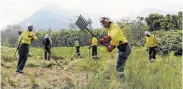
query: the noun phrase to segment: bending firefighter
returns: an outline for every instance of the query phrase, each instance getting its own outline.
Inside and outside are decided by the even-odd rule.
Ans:
[[[97,53],[97,45],[98,43],[97,38],[93,37],[91,43],[91,47],[90,45],[89,49],[92,48],[92,57],[93,59],[97,59],[98,58]],[[89,55],[90,55],[90,54],[89,53]]]
[[[76,48],[76,57],[79,57],[80,55],[80,47],[79,43],[77,39],[75,39],[75,43],[74,44]]]
[[[147,49],[146,50],[149,54],[149,58],[150,62],[152,62],[156,59],[156,55],[157,41],[155,35],[151,35],[150,32],[146,31],[145,32],[145,38]]]
[[[129,45],[127,40],[122,31],[118,25],[113,23],[111,20],[108,19],[110,18],[104,17],[103,16],[100,20],[101,24],[106,28],[109,30],[107,30],[108,32],[108,36],[106,36],[100,39],[99,42],[102,45],[106,43],[110,42],[110,44],[107,48],[108,52],[113,52],[111,51],[117,47],[118,48],[118,52],[117,61],[116,70],[118,71],[120,78],[123,78],[125,73],[124,72],[124,66],[127,59],[131,52],[131,47]]]
[[[44,50],[44,54],[45,60],[50,60],[51,54],[52,41],[49,37],[48,34],[46,34],[43,40]]]
[[[17,71],[15,72],[22,73],[24,72],[22,72],[24,67],[27,60],[28,55],[29,51],[29,46],[33,40],[37,40],[37,36],[32,32],[33,28],[33,25],[28,25],[28,30],[23,32],[20,37],[20,41],[19,39],[20,44],[19,51],[18,49],[19,59],[17,69]]]

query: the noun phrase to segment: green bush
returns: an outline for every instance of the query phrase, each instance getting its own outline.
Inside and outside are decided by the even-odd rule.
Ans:
[[[160,50],[158,50],[160,54],[165,54],[169,53],[173,51],[174,52],[180,49],[182,49],[182,31],[180,30],[175,30],[171,31],[160,31],[156,32],[160,34],[157,35],[158,45],[158,49]],[[167,51],[169,52],[164,52]]]

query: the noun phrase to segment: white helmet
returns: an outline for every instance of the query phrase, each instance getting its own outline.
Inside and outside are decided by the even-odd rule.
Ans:
[[[46,33],[44,38],[49,38],[49,35],[47,34]]]
[[[145,31],[144,35],[145,34],[146,35],[150,35],[150,32],[149,31]]]
[[[28,30],[32,31],[33,29],[33,25],[29,23],[27,26],[28,28]]]
[[[112,22],[112,20],[108,17],[101,17],[100,19],[100,23],[105,22]]]

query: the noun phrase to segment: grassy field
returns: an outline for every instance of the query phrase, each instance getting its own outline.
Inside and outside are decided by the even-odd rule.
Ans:
[[[16,58],[12,58],[16,48],[1,47],[1,88],[4,89],[182,89],[182,61],[181,57],[176,57],[171,54],[166,56],[157,56],[157,60],[153,63],[148,62],[148,55],[143,48],[132,48],[132,51],[126,63],[125,68],[125,72],[126,76],[125,80],[120,80],[115,69],[116,63],[116,50],[112,53],[108,53],[104,47],[98,47],[98,53],[101,60],[95,61],[88,56],[89,50],[85,47],[81,47],[81,52],[82,58],[77,58],[74,56],[75,48],[71,48],[61,47],[53,48],[53,56],[57,56],[58,62],[65,68],[62,68],[56,64],[54,60],[48,61],[43,60],[43,48],[35,48],[31,47],[30,50],[31,57],[28,57],[24,70],[24,74],[16,74],[16,68],[18,59],[18,55]]]

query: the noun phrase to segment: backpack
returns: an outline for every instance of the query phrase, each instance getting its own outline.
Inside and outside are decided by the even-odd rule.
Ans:
[[[50,42],[49,38],[44,38],[43,43],[45,46],[50,46],[51,43]]]

